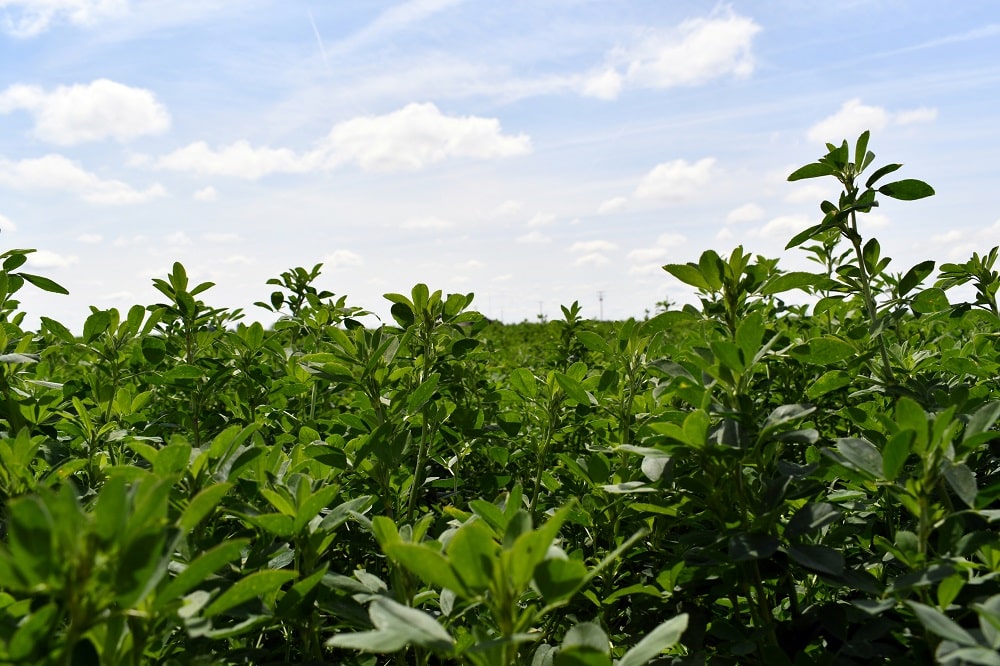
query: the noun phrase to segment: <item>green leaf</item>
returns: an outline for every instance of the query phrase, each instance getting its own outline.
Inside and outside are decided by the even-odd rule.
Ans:
[[[785,249],[791,249],[813,238],[826,229],[825,224],[818,224],[810,227],[798,233],[786,244]]]
[[[808,569],[833,576],[841,576],[844,572],[845,563],[841,553],[825,546],[795,544],[788,547],[787,553],[790,559]]]
[[[857,352],[853,345],[833,336],[825,336],[814,338],[791,349],[789,353],[793,356],[803,361],[819,365],[828,365],[854,356]]]
[[[905,179],[898,181],[886,184],[878,188],[878,192],[896,199],[909,201],[924,198],[936,194],[931,186],[922,181],[914,179]]]
[[[587,577],[587,570],[582,562],[572,559],[551,558],[543,561],[536,566],[534,572],[534,581],[546,603],[550,604],[569,599],[581,586]]]
[[[797,511],[788,524],[785,530],[785,537],[792,539],[797,538],[803,535],[812,533],[817,531],[839,518],[841,514],[841,510],[832,504],[820,502],[814,502],[805,505]]]
[[[54,603],[49,603],[30,614],[18,627],[9,640],[6,651],[12,661],[26,663],[42,663],[32,659],[33,656],[41,656],[45,654],[50,654],[53,635],[58,617],[58,606]]]
[[[905,601],[906,605],[910,607],[921,623],[927,630],[940,637],[962,645],[971,647],[977,645],[975,638],[959,625],[936,609],[921,603],[913,601]]]
[[[446,554],[456,575],[461,579],[466,589],[475,594],[486,590],[493,576],[494,569],[498,561],[500,547],[495,541],[493,532],[482,520],[472,520],[464,525],[452,536],[447,545]],[[457,594],[462,590],[452,588]]]
[[[525,398],[532,398],[536,396],[538,391],[537,380],[530,370],[526,368],[516,368],[511,372],[509,380],[512,389]]]
[[[411,414],[417,413],[433,395],[441,378],[439,373],[433,373],[414,390],[409,396],[407,400],[407,411]]]
[[[221,500],[234,485],[228,482],[211,485],[199,492],[188,504],[178,521],[178,527],[185,533],[190,532],[215,509]]]
[[[43,316],[39,318],[42,326],[58,339],[63,342],[72,343],[76,341],[75,336],[64,325],[57,321],[48,317]]]
[[[853,376],[842,370],[830,370],[822,375],[816,380],[810,384],[806,391],[806,396],[813,399],[849,385],[853,382]]]
[[[781,274],[767,281],[761,290],[761,294],[768,295],[781,293],[795,289],[800,289],[807,292],[812,288],[820,284],[826,280],[825,276],[815,274],[807,272],[796,271]]]
[[[799,180],[822,177],[832,175],[836,173],[836,169],[831,165],[825,163],[817,162],[801,167],[788,176],[788,181],[794,182]]]
[[[853,468],[866,473],[875,478],[881,478],[884,466],[881,453],[872,443],[864,439],[856,438],[842,438],[837,440],[836,449],[847,463]]]
[[[576,624],[567,631],[562,644],[563,651],[567,651],[580,648],[604,654],[610,654],[610,646],[608,636],[597,622],[581,622]]]
[[[705,291],[712,291],[708,281],[702,274],[698,266],[689,263],[687,264],[668,264],[661,267],[666,271],[682,282],[689,285]]]
[[[563,390],[568,398],[582,405],[591,405],[591,398],[580,382],[562,373],[556,372],[554,376],[556,381]]]
[[[670,648],[677,644],[688,625],[688,614],[684,613],[662,623],[650,632],[637,644],[632,648],[617,662],[617,666],[642,666],[646,664],[665,650]]]
[[[908,293],[914,288],[918,286],[933,270],[935,266],[935,261],[924,261],[914,266],[901,278],[898,288],[899,295],[902,296]]]
[[[884,478],[890,481],[896,481],[903,469],[904,465],[912,450],[912,446],[915,438],[915,433],[910,430],[902,430],[891,437],[884,447],[882,453]]]
[[[949,485],[961,501],[967,506],[971,508],[975,508],[978,491],[975,474],[965,463],[956,463],[948,466],[944,468],[944,475]]]
[[[865,187],[870,188],[880,179],[886,175],[895,171],[902,167],[902,164],[888,164],[881,167],[871,174],[871,175],[866,182]]]
[[[914,311],[921,314],[929,314],[943,311],[949,308],[950,304],[946,295],[943,289],[936,287],[932,287],[921,292],[912,300],[911,305]]]
[[[449,561],[444,555],[428,546],[421,544],[417,544],[400,541],[384,545],[383,550],[388,557],[413,573],[426,583],[436,587],[449,589],[467,598],[473,596],[456,575]]]
[[[376,630],[365,632],[337,634],[327,641],[326,646],[353,649],[377,653],[389,653],[398,651],[408,645],[420,645],[439,652],[449,651],[453,647],[454,640],[443,627],[427,614],[421,611],[401,604],[385,597],[378,597],[369,605],[369,615]]]
[[[65,295],[69,294],[68,290],[50,279],[40,276],[24,273],[18,273],[17,275],[33,285],[47,292]]]
[[[186,594],[192,589],[206,581],[210,575],[228,563],[240,558],[243,550],[250,543],[250,539],[230,539],[204,552],[180,571],[160,592],[156,597],[155,608],[161,609],[171,602]]]
[[[253,573],[241,579],[219,596],[203,611],[202,615],[207,618],[213,617],[252,599],[263,597],[275,591],[287,582],[297,577],[297,572],[284,570],[261,570]]]
[[[612,356],[613,352],[612,348],[603,337],[591,331],[576,331],[576,337],[591,351],[604,354],[608,356]]]

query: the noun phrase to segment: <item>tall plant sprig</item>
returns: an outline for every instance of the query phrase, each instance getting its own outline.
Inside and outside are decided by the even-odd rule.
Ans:
[[[790,249],[833,229],[851,244],[857,263],[856,271],[841,271],[841,280],[861,297],[869,320],[871,335],[876,339],[881,360],[884,379],[890,383],[895,383],[888,352],[881,330],[878,306],[873,287],[873,277],[883,271],[889,260],[879,258],[880,250],[878,243],[874,238],[863,244],[863,238],[859,232],[857,215],[867,213],[879,205],[878,194],[905,201],[917,200],[935,194],[933,188],[925,182],[914,179],[905,179],[875,186],[881,179],[901,168],[902,164],[888,164],[874,170],[861,187],[859,181],[862,174],[874,162],[875,154],[868,149],[870,131],[864,131],[856,141],[853,160],[846,139],[839,147],[827,143],[828,154],[796,170],[788,177],[789,181],[832,176],[840,183],[843,189],[836,204],[825,199],[820,206],[825,218],[818,224],[808,228],[793,237],[785,249]],[[933,262],[923,262],[912,268],[901,280],[900,296],[914,287],[933,270]]]

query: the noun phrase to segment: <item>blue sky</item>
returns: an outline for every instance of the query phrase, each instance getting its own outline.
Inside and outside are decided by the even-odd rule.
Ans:
[[[823,154],[826,141],[852,140],[868,127],[878,163],[904,162],[903,176],[927,180],[939,194],[917,203],[887,202],[862,227],[878,237],[898,272],[921,260],[959,261],[999,243],[1000,9],[993,0],[953,2],[765,0],[747,2],[535,0],[264,1],[260,0],[0,0],[0,241],[4,247],[36,247],[31,269],[64,283],[70,297],[24,293],[29,322],[43,314],[78,328],[91,306],[122,309],[160,300],[150,284],[181,260],[194,280],[217,283],[203,298],[211,306],[245,309],[248,319],[268,320],[268,313],[251,304],[268,296],[266,280],[289,268],[324,263],[320,286],[378,313],[386,313],[385,292],[407,292],[417,281],[447,292],[475,292],[479,311],[509,321],[559,316],[559,305],[579,301],[586,316],[611,318],[641,316],[663,298],[687,302],[692,294],[661,269],[662,264],[695,260],[704,248],[726,253],[738,244],[798,269],[807,265],[802,251],[782,251],[788,237],[819,220],[818,203],[836,191],[818,181],[786,183],[787,173]]]

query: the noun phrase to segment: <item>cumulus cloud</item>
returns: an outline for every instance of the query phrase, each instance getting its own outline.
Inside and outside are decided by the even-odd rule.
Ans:
[[[273,173],[302,173],[314,169],[320,162],[315,156],[301,156],[286,148],[255,147],[245,140],[241,140],[214,150],[204,141],[195,142],[161,157],[155,163],[160,168],[178,171],[191,172],[200,175],[212,175],[234,177],[255,180]]]
[[[680,159],[667,162],[658,165],[641,180],[635,192],[635,196],[642,198],[649,198],[673,201],[680,201],[688,199],[695,195],[701,188],[709,182],[713,174],[714,158],[704,158],[693,164],[689,164],[686,160]]]
[[[441,113],[435,104],[414,104],[384,115],[359,117],[338,124],[310,151],[299,153],[287,148],[256,147],[244,139],[214,149],[203,141],[198,141],[159,158],[155,163],[159,168],[191,172],[201,175],[220,175],[254,180],[275,173],[301,173],[334,168],[353,162],[366,171],[385,172],[416,170],[453,158],[493,159],[531,153],[531,139],[523,134],[513,136],[503,134],[498,119],[492,118],[447,116]]]
[[[527,226],[532,227],[548,226],[553,224],[556,219],[555,215],[547,213],[538,212],[527,222]]]
[[[359,117],[335,125],[322,144],[332,166],[355,161],[363,170],[389,172],[421,169],[449,158],[467,158],[486,159],[516,156],[531,153],[531,141],[527,135],[519,134],[515,136],[503,134],[498,120],[493,118],[446,116],[432,103],[412,103],[399,110],[380,116]]]
[[[86,244],[98,244],[103,241],[103,237],[101,234],[89,233],[84,233],[77,236],[76,240],[81,243]]]
[[[587,96],[605,100],[612,100],[617,98],[623,86],[623,78],[613,67],[608,67],[601,71],[585,77],[582,87],[582,94]]]
[[[218,195],[217,191],[213,186],[208,186],[194,192],[192,196],[195,200],[202,201],[214,201]]]
[[[0,0],[0,10],[4,10],[2,22],[3,29],[13,36],[21,38],[30,38],[45,32],[55,22],[64,20],[78,26],[90,26],[102,19],[119,15],[125,13],[128,8],[128,0]]]
[[[551,242],[551,238],[536,230],[520,236],[519,236],[514,240],[518,243],[527,244],[538,244]]]
[[[737,224],[757,221],[763,218],[765,214],[764,209],[757,204],[752,202],[740,206],[730,211],[727,215],[725,220],[726,224]]]
[[[8,218],[0,214],[0,232],[11,232],[16,231],[17,227],[16,227],[15,223]]]
[[[883,107],[864,105],[858,97],[845,102],[837,112],[813,125],[806,133],[810,141],[838,144],[845,139],[850,141],[866,130],[876,132],[885,128],[890,124],[907,125],[934,121],[937,116],[937,110],[925,107],[893,113]]]
[[[601,203],[597,210],[598,214],[607,214],[624,208],[627,204],[628,200],[624,197],[614,197]]]
[[[570,246],[569,251],[575,253],[583,252],[586,253],[615,251],[619,245],[609,241],[598,239],[587,241],[577,241]]]
[[[65,146],[111,138],[124,141],[141,136],[162,133],[170,127],[171,119],[167,110],[150,90],[132,87],[106,79],[99,79],[87,84],[60,86],[48,92],[43,87],[16,84],[0,93],[0,113],[9,113],[18,110],[28,111],[34,118],[34,135],[43,141]]]
[[[627,254],[626,259],[631,265],[629,273],[635,275],[647,275],[654,274],[662,270],[662,265],[673,250],[685,243],[686,239],[683,235],[672,233],[666,233],[660,235],[652,245],[634,249]]]
[[[118,205],[140,203],[165,195],[165,190],[161,185],[156,184],[144,190],[137,190],[123,182],[116,180],[106,180],[91,172],[86,171],[77,163],[61,155],[51,154],[43,157],[13,161],[0,157],[0,184],[17,189],[42,189],[73,192],[87,202],[102,205]]]
[[[579,266],[600,266],[608,264],[610,260],[604,255],[598,252],[590,252],[579,257],[574,261],[574,265]]]
[[[803,230],[817,221],[807,215],[785,215],[773,218],[761,227],[755,231],[755,235],[766,238],[780,236],[791,235]]]
[[[325,266],[332,269],[356,267],[364,264],[362,256],[352,251],[344,249],[339,249],[327,255],[323,262]]]
[[[507,217],[518,214],[523,208],[523,203],[515,200],[507,200],[491,211],[491,216],[496,217]]]
[[[27,264],[33,268],[63,268],[71,266],[78,262],[78,258],[74,255],[63,255],[53,252],[45,250],[40,250],[27,255]]]
[[[166,240],[167,244],[173,246],[190,245],[192,242],[191,238],[185,233],[181,231],[177,231],[166,236]]]
[[[583,94],[603,99],[615,99],[625,85],[658,89],[700,85],[726,76],[747,77],[754,71],[754,60],[752,52],[753,40],[762,28],[752,19],[738,15],[730,10],[716,11],[708,17],[687,20],[672,30],[647,32],[631,47],[619,48],[608,55],[609,67],[582,79],[581,90]]]

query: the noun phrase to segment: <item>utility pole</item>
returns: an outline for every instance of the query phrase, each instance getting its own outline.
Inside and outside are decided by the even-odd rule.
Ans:
[[[604,291],[598,291],[599,309],[599,320],[603,320],[603,309]]]

